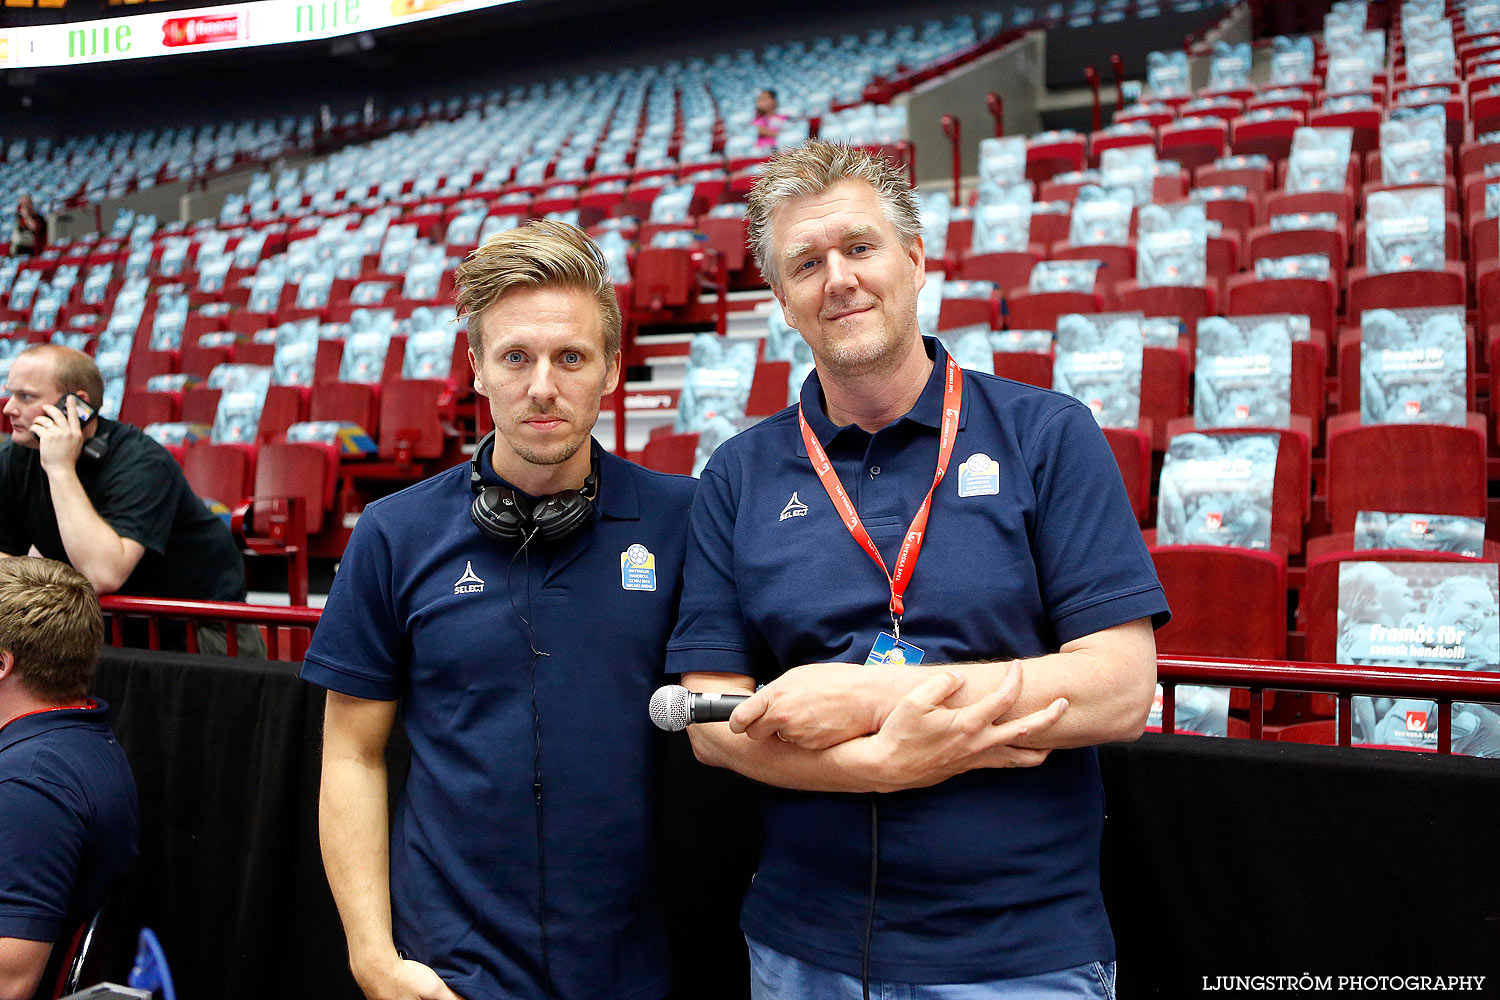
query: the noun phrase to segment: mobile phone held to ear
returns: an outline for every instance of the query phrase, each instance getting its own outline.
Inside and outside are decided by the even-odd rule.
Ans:
[[[97,415],[95,408],[75,393],[68,393],[58,404],[59,408],[66,414],[67,410],[67,401],[71,398],[75,403],[78,416],[80,427],[86,427]]]
[[[97,409],[74,393],[69,393],[59,401],[59,407],[66,413],[69,399],[73,399],[81,430],[86,430],[88,425],[97,418]],[[99,462],[108,451],[109,441],[106,434],[96,432],[83,443],[81,457],[93,462]]]

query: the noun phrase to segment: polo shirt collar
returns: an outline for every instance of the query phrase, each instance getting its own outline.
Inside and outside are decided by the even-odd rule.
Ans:
[[[106,721],[109,711],[108,704],[94,697],[90,708],[64,708],[40,711],[21,716],[0,727],[0,752],[47,731],[77,724],[81,721],[90,723]]]
[[[595,440],[591,445],[600,463],[600,486],[596,506],[602,517],[623,520],[640,520],[640,500],[638,484],[628,462],[603,449]]]
[[[910,410],[900,420],[910,421],[935,430],[940,429],[942,417],[946,367],[948,355],[940,341],[933,337],[923,337],[924,348],[934,364],[921,394]],[[825,448],[829,447],[834,438],[849,426],[836,425],[826,416],[818,372],[815,367],[805,381],[800,394],[801,407],[814,434]],[[800,457],[807,457],[806,445],[799,433],[796,440],[796,454]],[[960,415],[960,429],[967,423],[968,407],[962,405]]]
[[[640,516],[640,499],[636,481],[629,471],[628,464],[602,448],[597,440],[590,439],[591,454],[600,465],[600,488],[594,506],[601,516],[623,520],[638,520]],[[492,462],[493,443],[489,450],[480,455],[480,475],[484,485],[502,485],[523,495],[530,496],[496,474]]]

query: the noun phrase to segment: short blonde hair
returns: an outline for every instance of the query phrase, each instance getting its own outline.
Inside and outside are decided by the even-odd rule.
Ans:
[[[103,636],[102,616],[96,592],[84,576],[64,563],[42,558],[17,557],[0,560],[0,649],[12,653],[15,675],[33,695],[53,702],[79,701],[86,696],[94,676]]]
[[[603,253],[583,230],[562,221],[534,220],[516,229],[497,234],[469,254],[456,271],[457,307],[459,314],[466,317],[469,346],[477,358],[484,354],[482,322],[485,311],[510,292],[520,289],[561,288],[579,289],[594,296],[599,308],[607,364],[612,364],[621,344],[621,313]]]
[[[844,180],[865,181],[875,192],[903,247],[909,251],[922,232],[919,206],[906,176],[884,157],[845,145],[812,139],[782,151],[772,158],[747,198],[748,242],[763,276],[774,289],[781,286],[771,235],[773,214],[788,200],[820,195]]]
[[[19,356],[35,355],[47,358],[51,363],[52,382],[61,393],[84,393],[88,401],[97,410],[103,403],[103,379],[94,359],[80,351],[59,345],[39,344],[30,347],[21,352]]]

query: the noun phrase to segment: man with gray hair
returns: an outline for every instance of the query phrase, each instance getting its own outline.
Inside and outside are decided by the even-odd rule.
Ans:
[[[683,603],[666,664],[691,690],[751,693],[728,722],[689,728],[698,758],[764,783],[760,866],[742,909],[756,1000],[814,1000],[875,992],[919,998],[1112,997],[1114,948],[1098,881],[1103,798],[1094,743],[1138,737],[1151,707],[1155,676],[1153,622],[1164,623],[1168,610],[1110,450],[1088,409],[1072,397],[961,369],[916,326],[916,302],[926,265],[915,198],[901,173],[865,151],[814,141],[772,159],[749,199],[751,245],[788,322],[807,341],[816,362],[798,403],[723,444],[706,466],[692,510]]]
[[[479,444],[471,461],[367,506],[354,530],[305,660],[303,677],[327,689],[320,823],[324,864],[346,932],[352,973],[370,1000],[656,1000],[668,991],[664,928],[657,908],[653,862],[658,740],[646,711],[677,611],[692,479],[651,472],[606,452],[590,437],[603,399],[621,380],[620,313],[603,257],[581,229],[539,220],[491,239],[469,256],[457,271],[458,306],[467,316],[475,389],[487,398],[495,430]],[[385,752],[399,703],[411,749],[411,770],[390,823]]]

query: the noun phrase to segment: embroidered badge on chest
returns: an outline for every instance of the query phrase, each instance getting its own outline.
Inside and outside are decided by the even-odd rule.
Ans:
[[[997,495],[999,486],[998,473],[998,463],[983,453],[974,453],[958,467],[958,493],[960,497],[968,497],[990,495]]]
[[[655,556],[643,544],[635,543],[620,555],[622,589],[632,591],[654,592],[657,588],[657,580]]]

